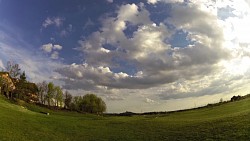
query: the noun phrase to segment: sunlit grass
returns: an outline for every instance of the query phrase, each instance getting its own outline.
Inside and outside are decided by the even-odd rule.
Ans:
[[[137,116],[128,117],[100,116],[85,114],[81,114],[74,112],[53,111],[43,108],[29,105],[28,108],[34,111],[27,110],[20,106],[10,103],[1,96],[0,99],[0,141],[9,140],[27,141],[32,140],[46,140],[50,141],[55,140],[78,140],[82,141],[91,140],[153,140],[229,140],[250,140],[250,98],[235,102],[232,102],[218,106],[176,113],[161,115]],[[38,112],[43,111],[50,112],[50,116]]]

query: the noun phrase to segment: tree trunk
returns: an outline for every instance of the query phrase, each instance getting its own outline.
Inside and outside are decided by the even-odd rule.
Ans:
[[[50,108],[50,99],[48,99],[48,105]]]

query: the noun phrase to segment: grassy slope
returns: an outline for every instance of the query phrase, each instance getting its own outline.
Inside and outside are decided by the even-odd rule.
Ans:
[[[47,111],[52,114],[48,116],[37,112],[30,111],[21,107],[8,102],[0,95],[0,141],[9,140],[27,141],[30,140],[70,140],[68,141],[75,140],[127,140],[177,140],[250,140],[250,98],[241,101],[230,103],[215,107],[201,109],[163,115],[123,117],[104,117],[92,115],[84,115],[76,113],[66,112],[54,112],[46,109],[35,107],[30,107],[36,111]]]

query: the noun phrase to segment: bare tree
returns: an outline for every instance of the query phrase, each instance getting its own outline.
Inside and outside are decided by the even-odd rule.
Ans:
[[[39,83],[37,84],[38,88],[38,91],[39,97],[41,104],[45,104],[46,96],[46,95],[48,91],[48,85],[46,81],[41,82],[43,83]]]
[[[21,74],[21,70],[19,66],[19,64],[17,64],[14,62],[8,61],[7,64],[6,70],[8,71],[11,77],[16,78]]]

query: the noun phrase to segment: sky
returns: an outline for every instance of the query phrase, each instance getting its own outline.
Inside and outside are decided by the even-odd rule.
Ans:
[[[103,98],[107,105],[107,112],[113,113],[129,111],[135,112],[168,111],[197,107],[212,103],[219,102],[221,98],[228,101],[232,95],[244,95],[249,93],[250,71],[250,0],[133,0],[56,0],[0,0],[0,68],[5,69],[6,61],[15,61],[26,73],[29,81],[37,83],[42,81],[53,82],[76,96],[90,93],[94,93]]]

